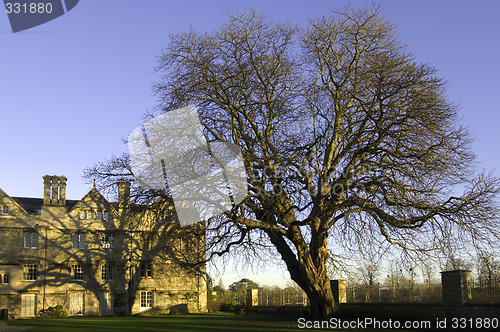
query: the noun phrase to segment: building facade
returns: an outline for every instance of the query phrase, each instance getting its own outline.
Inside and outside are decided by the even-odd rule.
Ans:
[[[118,202],[108,202],[94,186],[81,200],[66,200],[66,178],[62,176],[46,176],[44,178],[44,198],[10,197],[0,188],[0,309],[7,309],[10,317],[36,317],[50,307],[61,305],[69,315],[110,315],[133,314],[154,309],[165,311],[206,312],[206,276],[204,264],[192,264],[196,259],[204,257],[205,241],[203,231],[186,231],[178,226],[170,203],[157,201],[150,205],[130,204],[130,184],[125,182],[119,183]]]

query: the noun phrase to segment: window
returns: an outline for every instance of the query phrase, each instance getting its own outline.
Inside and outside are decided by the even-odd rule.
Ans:
[[[180,238],[177,243],[179,252],[182,252],[186,250],[186,241],[185,243],[184,239]]]
[[[84,267],[80,264],[73,264],[72,267],[72,272],[73,280],[83,280],[84,273],[83,268]]]
[[[70,315],[83,315],[84,313],[85,294],[83,293],[70,293]]]
[[[7,206],[3,206],[1,210],[2,214],[7,215],[9,214],[9,207]]]
[[[96,215],[93,211],[89,210],[82,210],[84,211],[80,211],[80,219],[94,219]]]
[[[141,263],[140,266],[140,274],[141,278],[152,278],[152,263]]]
[[[85,249],[85,234],[83,233],[76,233],[71,235],[72,243],[72,248],[75,249]]]
[[[101,267],[101,279],[104,280],[109,280],[109,281],[113,280],[113,265],[109,264],[103,264]]]
[[[38,233],[34,232],[25,232],[24,235],[24,248],[27,249],[37,249],[38,247]]]
[[[37,276],[37,265],[35,264],[24,264],[23,267],[23,280],[28,281],[36,280]]]
[[[37,295],[35,294],[22,294],[21,297],[21,316],[24,317],[35,317],[36,313]]]
[[[100,211],[82,210],[84,211],[80,211],[80,219],[91,219],[104,220],[108,220],[109,218],[109,213],[105,211]]]
[[[159,224],[168,224],[172,222],[173,218],[171,213],[167,212],[163,212],[159,214],[158,221]]]
[[[152,291],[141,291],[140,294],[140,307],[143,308],[151,308],[152,306]]]
[[[104,248],[114,248],[114,235],[110,233],[102,233],[101,236],[101,247]]]
[[[113,314],[113,293],[101,293],[100,296],[100,311],[101,315],[108,315]]]
[[[5,274],[4,273],[3,278],[0,278],[2,282],[3,281],[4,284],[9,284],[10,282],[10,276],[9,274]]]

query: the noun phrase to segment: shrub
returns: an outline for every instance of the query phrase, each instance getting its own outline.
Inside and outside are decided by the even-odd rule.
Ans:
[[[67,313],[61,305],[56,305],[58,306],[49,307],[49,308],[45,310],[46,311],[39,316],[42,318],[63,318],[67,316]]]
[[[220,311],[234,311],[235,309],[235,304],[231,303],[222,303],[220,306]]]
[[[189,313],[189,312],[187,304],[178,304],[170,307],[170,314],[185,314]]]
[[[221,303],[219,300],[215,299],[212,299],[208,301],[208,303],[207,308],[209,313],[219,312],[221,308]]]
[[[144,316],[161,315],[165,315],[169,313],[170,312],[169,308],[162,306],[156,306],[149,309],[147,310],[136,314],[133,316]]]

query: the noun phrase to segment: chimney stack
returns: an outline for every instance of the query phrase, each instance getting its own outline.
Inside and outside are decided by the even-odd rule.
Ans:
[[[67,178],[63,176],[54,176],[47,175],[43,176],[44,184],[44,198],[43,205],[65,205],[66,201],[65,197],[66,191],[66,182]]]
[[[118,183],[118,199],[119,207],[122,208],[126,207],[129,203],[130,199],[130,182],[126,181],[122,181]]]

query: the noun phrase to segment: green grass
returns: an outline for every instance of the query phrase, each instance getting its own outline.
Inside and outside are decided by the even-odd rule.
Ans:
[[[252,314],[248,316],[237,316],[233,314],[219,313],[215,314],[200,314],[156,316],[110,317],[88,317],[57,319],[39,319],[19,320],[7,321],[10,326],[38,326],[28,331],[33,332],[38,332],[47,331],[56,332],[99,331],[114,332],[137,331],[141,332],[152,331],[248,331],[299,331],[296,320],[275,316]]]
[[[251,313],[247,316],[237,316],[233,314],[225,313],[209,314],[172,315],[164,316],[143,316],[121,317],[87,317],[56,319],[24,319],[7,321],[10,326],[37,326],[27,331],[34,332],[59,332],[96,331],[116,332],[137,331],[141,332],[158,331],[214,331],[305,331],[297,327],[297,320],[289,317],[263,314]]]

